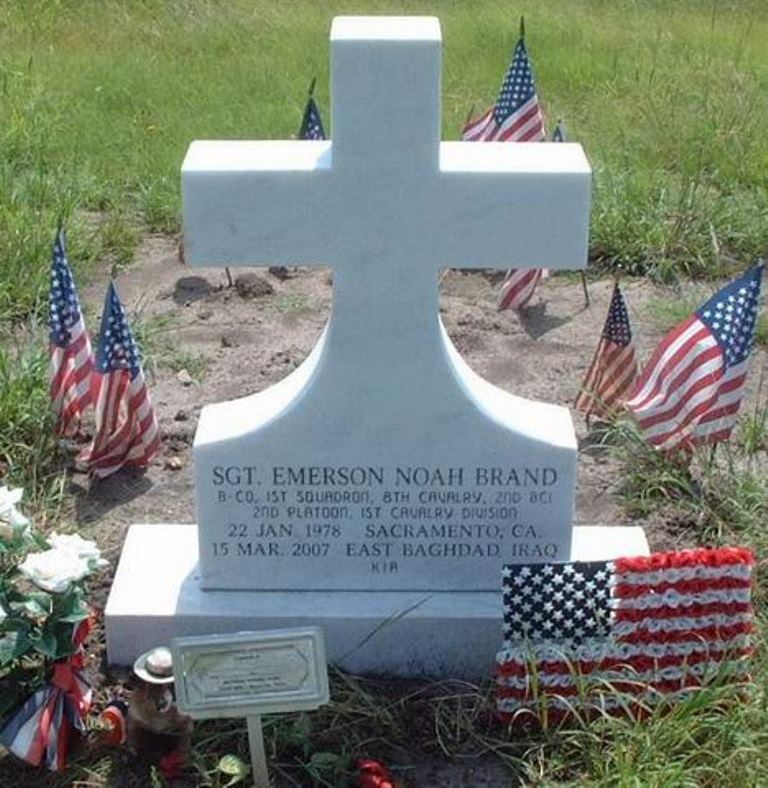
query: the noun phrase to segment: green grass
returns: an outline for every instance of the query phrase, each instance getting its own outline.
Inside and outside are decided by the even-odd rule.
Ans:
[[[154,374],[160,366],[177,373],[185,369],[195,381],[200,381],[205,374],[207,367],[207,361],[203,355],[184,349],[173,337],[172,332],[174,331],[173,318],[171,314],[147,318],[140,312],[134,317],[132,327],[136,340],[142,351],[142,361],[144,370]]]
[[[274,771],[289,784],[334,786],[354,785],[353,761],[363,755],[391,763],[393,754],[400,751],[400,767],[393,770],[395,778],[409,784],[408,758],[402,754],[471,760],[491,753],[509,768],[509,784],[609,786],[720,786],[722,774],[739,774],[739,786],[761,786],[768,752],[768,731],[763,720],[767,704],[758,683],[767,679],[762,661],[751,703],[744,703],[732,686],[715,682],[684,703],[652,711],[642,721],[598,714],[589,725],[574,725],[532,733],[519,729],[512,731],[488,717],[488,688],[453,682],[424,687],[405,694],[405,700],[394,700],[395,685],[358,680],[338,674],[334,678],[331,705],[311,714],[292,718],[267,718],[266,731],[267,751],[276,753]],[[243,724],[214,723],[196,733],[197,768],[201,776],[215,774],[216,758],[200,756],[201,751],[229,752],[248,759]]]
[[[676,287],[669,296],[650,298],[646,306],[646,313],[648,317],[658,329],[665,332],[670,330],[688,317],[712,295],[712,287],[701,286],[693,288],[690,283],[685,283],[684,287]],[[756,346],[768,346],[768,315],[763,310],[758,316],[755,338]]]
[[[174,233],[179,227],[179,167],[190,140],[209,137],[284,137],[296,134],[308,81],[318,75],[318,98],[329,127],[328,28],[334,13],[360,12],[359,3],[249,0],[212,1],[148,0],[91,2],[18,0],[0,5],[0,272],[7,285],[0,296],[0,318],[19,317],[35,307],[44,291],[51,235],[60,216],[70,225],[73,259],[81,269],[106,256],[129,261],[140,228]],[[537,73],[539,91],[550,119],[564,117],[571,137],[584,143],[595,169],[592,256],[633,272],[648,270],[667,280],[681,273],[718,273],[735,258],[742,264],[767,247],[768,117],[768,8],[759,0],[721,4],[696,0],[675,3],[591,0],[549,0],[525,7],[499,2],[373,2],[366,4],[366,12],[438,12],[444,28],[443,136],[455,139],[469,107],[482,108],[494,100],[517,34],[517,14],[526,10],[529,46]]]
[[[0,484],[23,487],[25,491],[24,510],[37,513],[37,525],[45,528],[46,520],[61,512],[64,496],[64,478],[62,474],[62,458],[53,434],[48,391],[48,355],[40,349],[33,330],[30,336],[20,331],[15,340],[6,335],[0,343]]]
[[[632,420],[624,417],[605,430],[602,437],[603,450],[619,459],[622,466],[622,483],[620,494],[626,512],[631,516],[645,518],[655,513],[663,515],[667,522],[678,525],[682,542],[706,544],[743,543],[752,547],[759,556],[768,552],[768,534],[763,526],[768,513],[768,477],[765,471],[768,428],[765,395],[761,390],[752,411],[743,411],[731,440],[712,446],[696,447],[689,460],[685,455],[668,456],[655,450],[646,443]]]

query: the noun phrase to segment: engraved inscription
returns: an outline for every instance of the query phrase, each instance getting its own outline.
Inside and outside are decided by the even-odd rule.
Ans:
[[[250,465],[213,466],[210,477],[214,498],[222,515],[219,532],[207,547],[213,556],[221,559],[315,561],[329,558],[361,565],[370,577],[406,572],[410,562],[458,560],[493,561],[495,565],[508,560],[550,560],[560,558],[561,545],[552,541],[542,523],[547,522],[548,510],[561,493],[558,468],[547,466],[447,466],[350,464],[329,466]]]
[[[303,654],[293,646],[276,647],[207,653],[188,660],[186,678],[188,685],[193,691],[193,699],[197,702],[223,701],[244,696],[254,697],[262,693],[280,691],[298,691],[309,676],[309,665]]]

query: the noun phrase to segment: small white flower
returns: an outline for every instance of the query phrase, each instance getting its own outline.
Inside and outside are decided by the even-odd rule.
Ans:
[[[3,485],[0,489],[0,538],[10,539],[16,534],[22,531],[29,525],[29,520],[16,507],[22,497],[24,492],[22,488],[17,488],[11,489]]]
[[[92,568],[101,568],[109,564],[106,560],[101,558],[101,552],[94,541],[84,539],[78,534],[59,534],[54,532],[46,539],[52,548],[58,549],[70,552],[80,558],[87,560]]]
[[[78,581],[87,575],[90,570],[89,561],[66,549],[56,548],[41,552],[28,554],[24,562],[19,565],[19,569],[23,575],[40,588],[53,593],[62,593],[68,590],[72,582]]]

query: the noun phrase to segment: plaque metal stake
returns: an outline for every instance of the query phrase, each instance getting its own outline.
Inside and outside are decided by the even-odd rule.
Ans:
[[[248,736],[252,770],[255,788],[270,788],[268,769],[262,729],[261,715],[251,715],[247,717]]]

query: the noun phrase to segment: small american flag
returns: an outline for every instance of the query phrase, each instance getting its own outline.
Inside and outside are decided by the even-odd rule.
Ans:
[[[313,97],[310,95],[307,101],[299,132],[299,138],[303,140],[325,140],[326,138],[319,110]]]
[[[498,309],[503,310],[507,309],[520,310],[528,304],[532,297],[539,282],[549,276],[549,269],[509,269],[500,290]]]
[[[51,372],[50,392],[56,430],[59,434],[72,437],[80,433],[84,414],[93,403],[92,391],[94,368],[93,354],[88,334],[86,330],[72,273],[67,258],[64,232],[60,229],[57,234],[53,248],[49,302],[49,325]]]
[[[503,575],[505,639],[497,657],[497,704],[500,711],[511,716],[528,710],[543,718],[558,719],[575,710],[600,709],[619,712],[627,708],[627,697],[646,708],[662,700],[681,700],[715,677],[746,681],[753,626],[751,597],[752,553],[741,547],[657,553],[648,557],[624,558],[614,561],[504,566]]]
[[[109,283],[101,325],[101,332],[96,363],[101,382],[96,407],[96,432],[92,445],[82,453],[79,459],[88,464],[91,473],[101,479],[126,466],[145,467],[158,449],[160,441],[159,430],[142,370],[139,352],[113,283]]]
[[[743,394],[751,349],[754,342],[763,266],[761,262],[719,291],[665,337],[652,356],[627,398],[626,406],[636,419],[645,439],[654,446],[665,451],[688,448],[697,444],[714,443],[728,438],[735,423]]]
[[[509,269],[503,282],[500,291],[498,307],[500,311],[507,309],[520,310],[528,304],[532,297],[539,282],[549,277],[549,269]],[[552,140],[554,142],[565,142],[565,133],[562,124],[558,121]]]
[[[545,139],[543,118],[536,93],[533,74],[523,35],[517,42],[513,57],[503,83],[497,102],[478,118],[467,122],[462,131],[462,138],[466,141],[533,141]]]
[[[628,312],[620,287],[617,282],[614,288],[607,318],[594,357],[585,377],[574,407],[588,416],[594,414],[602,418],[611,418],[617,414],[617,406],[634,381],[637,374],[637,367]]]

